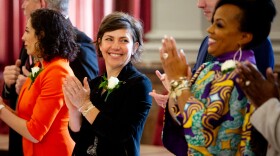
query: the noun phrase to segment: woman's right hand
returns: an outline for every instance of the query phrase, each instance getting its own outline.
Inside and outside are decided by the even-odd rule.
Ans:
[[[163,73],[162,75],[159,70],[156,70],[155,73],[160,80],[167,91],[169,92],[170,88],[170,83],[166,74]]]
[[[158,105],[163,108],[167,107],[166,106],[167,101],[168,99],[168,95],[160,94],[156,93],[156,92],[154,89],[153,91],[148,94],[153,97]]]
[[[65,97],[65,101],[70,109],[73,109],[72,105],[73,106],[77,109],[81,108],[84,105],[90,102],[90,90],[89,85],[87,81],[87,78],[84,78],[84,87],[82,84],[75,76],[67,76],[63,84],[63,92]]]
[[[166,75],[168,76],[169,80],[177,80],[181,77],[183,77],[185,76],[189,78],[190,76],[189,74],[190,68],[186,60],[185,54],[184,54],[183,50],[177,51],[177,48],[175,39],[172,37],[165,37],[162,41],[162,46],[160,50],[160,56],[163,68]]]

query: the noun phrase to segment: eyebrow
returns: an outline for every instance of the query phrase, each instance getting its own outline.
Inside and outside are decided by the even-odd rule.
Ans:
[[[104,35],[104,37],[108,37],[115,38],[114,36],[110,35]],[[121,36],[118,38],[129,38],[126,36]]]

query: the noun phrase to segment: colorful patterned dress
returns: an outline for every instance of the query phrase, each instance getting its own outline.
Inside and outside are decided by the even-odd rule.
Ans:
[[[221,74],[221,64],[227,60],[233,59],[235,52],[231,52],[219,57],[213,62],[208,62],[202,65],[193,76],[191,80],[191,91],[194,96],[189,98],[184,109],[184,114],[179,113],[178,109],[174,109],[177,122],[182,126],[177,126],[177,133],[172,133],[173,128],[170,123],[173,118],[165,117],[165,124],[168,124],[169,128],[166,125],[163,130],[163,142],[166,147],[176,155],[192,155],[196,156],[209,155],[221,155],[225,156],[236,155],[254,155],[251,149],[250,143],[252,126],[249,119],[254,110],[253,105],[250,104],[236,83],[236,72],[229,72],[225,74]],[[254,64],[255,64],[255,60],[253,51],[243,51],[240,62],[247,60]],[[183,141],[178,141],[178,145],[171,145],[170,139],[183,137],[187,145],[182,145]],[[179,129],[183,129],[181,134]],[[187,150],[181,149],[188,147]]]

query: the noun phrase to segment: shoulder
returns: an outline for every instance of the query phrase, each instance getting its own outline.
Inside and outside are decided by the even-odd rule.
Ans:
[[[56,58],[50,62],[45,63],[45,68],[42,70],[46,71],[44,72],[46,75],[50,75],[54,76],[64,74],[72,73],[72,69],[71,69],[68,61],[64,59]]]
[[[126,89],[129,95],[133,96],[131,97],[138,96],[142,96],[140,95],[147,96],[148,96],[148,93],[152,91],[152,84],[149,78],[144,74],[138,71],[128,77],[124,82],[125,82],[124,89]]]
[[[91,38],[87,36],[84,32],[81,31],[76,28],[74,28],[76,35],[76,41],[79,43],[92,43],[93,42]]]
[[[265,38],[267,39],[265,40],[258,46],[254,48],[253,49],[254,52],[259,52],[265,50],[268,52],[273,52],[272,45],[272,44],[269,38]]]
[[[140,83],[138,82],[145,83],[151,83],[150,79],[144,74],[139,71],[130,63],[128,65],[124,67],[124,68],[121,72],[119,77],[120,77],[121,80],[126,81],[130,83]]]
[[[78,57],[87,58],[86,60],[93,61],[97,61],[95,60],[90,58],[92,57],[96,57],[96,52],[93,42],[94,41],[83,32],[79,30],[76,28],[75,27],[76,37],[76,42],[78,43],[80,50],[80,54],[79,52]]]
[[[209,38],[209,36],[206,36],[203,40],[201,44],[202,45],[203,45],[208,42]]]

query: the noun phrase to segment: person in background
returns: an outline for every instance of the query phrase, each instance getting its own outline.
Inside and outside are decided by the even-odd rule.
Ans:
[[[63,85],[63,91],[65,96],[65,100],[68,107],[70,116],[69,129],[71,135],[76,144],[73,153],[74,156],[94,155],[109,156],[113,155],[122,156],[140,156],[140,142],[146,120],[151,107],[152,99],[149,93],[152,87],[151,82],[145,75],[141,73],[133,66],[132,62],[139,61],[143,48],[143,31],[142,24],[132,16],[121,12],[113,12],[105,17],[102,21],[98,31],[96,45],[99,54],[104,58],[106,67],[106,73],[88,82],[86,78],[84,80],[84,86],[80,83],[76,77],[72,76],[67,77]]]
[[[63,81],[67,75],[75,75],[70,67],[69,62],[75,59],[79,50],[78,46],[75,41],[75,32],[73,27],[70,22],[66,20],[62,14],[56,11],[47,9],[38,9],[31,14],[27,22],[26,28],[22,39],[28,54],[34,58],[35,64],[29,76],[24,83],[20,91],[17,108],[17,114],[9,106],[5,105],[1,97],[0,104],[0,119],[22,136],[23,154],[27,156],[35,155],[38,156],[42,155],[63,156],[71,155],[72,151],[74,147],[74,143],[70,136],[68,129],[69,114],[64,99],[62,88]]]
[[[23,46],[20,53],[20,58],[16,61],[15,65],[10,65],[5,67],[3,74],[5,84],[3,88],[2,96],[5,100],[9,102],[9,106],[13,109],[16,110],[17,99],[19,91],[22,85],[25,81],[28,74],[30,70],[33,65],[33,59],[28,55],[24,46]],[[81,83],[84,77],[88,77],[88,79],[92,79],[96,77],[99,71],[96,51],[93,44],[91,39],[84,33],[80,31],[74,27],[76,35],[76,42],[78,43],[80,50],[76,59],[69,63],[75,75],[80,79]],[[28,20],[32,11],[42,8],[47,8],[55,10],[60,12],[69,20],[68,16],[68,12],[69,0],[24,0],[22,6],[23,12]],[[22,156],[22,139],[20,135],[16,133],[13,129],[9,129],[9,156]]]
[[[277,74],[273,74],[272,68],[267,68],[266,76],[267,78],[263,77],[261,73],[251,64],[248,62],[242,63],[244,64],[238,63],[237,70],[239,78],[237,82],[255,107],[256,107],[256,111],[253,114],[250,120],[253,126],[265,137],[269,144],[267,152],[267,156],[278,156],[280,153],[280,104],[279,98],[280,94],[279,89],[278,78]]]
[[[213,62],[208,62],[201,65],[194,75],[191,74],[191,69],[187,63],[185,55],[183,51],[178,52],[175,40],[171,37],[165,37],[162,42],[162,47],[160,50],[160,56],[163,68],[167,78],[170,80],[169,87],[170,94],[165,116],[163,132],[163,142],[165,147],[176,155],[248,155],[265,155],[266,151],[266,146],[262,146],[258,138],[263,136],[255,132],[250,122],[250,118],[255,108],[247,99],[236,83],[237,73],[233,71],[237,62],[243,62],[247,60],[255,65],[255,60],[254,53],[251,49],[266,40],[269,34],[272,22],[276,13],[275,4],[270,0],[220,0],[216,5],[212,20],[212,24],[207,30],[209,35],[208,44],[208,52],[217,59]]]

